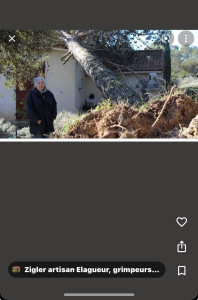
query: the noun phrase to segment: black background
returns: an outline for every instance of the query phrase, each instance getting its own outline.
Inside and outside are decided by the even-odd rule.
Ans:
[[[197,187],[197,142],[179,142],[59,142],[32,143],[24,142],[1,142],[0,146],[1,160],[1,212],[0,225],[1,233],[0,292],[6,300],[63,299],[64,292],[135,292],[137,300],[149,299],[156,300],[174,299],[187,300],[193,299],[197,293]],[[197,11],[194,0],[186,3],[167,1],[112,1],[74,1],[30,1],[5,2],[1,8],[0,29],[17,28],[21,29],[94,28],[112,29],[117,28],[157,29],[197,29]],[[56,261],[79,260],[90,261],[135,261],[162,261],[167,268],[167,273],[160,279],[14,279],[8,273],[8,266],[12,261]],[[176,253],[176,244],[183,239],[188,245],[189,251],[183,258]],[[174,220],[179,216],[186,216],[189,220],[188,225],[181,231]],[[177,267],[185,263],[188,267],[188,276],[184,278],[177,278]]]
[[[64,0],[48,1],[45,0],[41,1],[35,0],[31,2],[19,0],[17,1],[3,1],[1,8],[1,12],[0,25],[1,29],[16,28],[25,29],[32,28],[39,29],[43,28],[58,29],[66,28],[77,29],[86,28],[90,29],[93,28],[106,29],[110,28],[114,29],[119,28],[154,29],[197,29],[197,4],[194,0],[190,0],[186,2],[167,0],[163,2],[158,0],[143,1],[129,0],[116,1],[110,0],[102,0],[98,1],[94,0],[72,0],[62,1]]]

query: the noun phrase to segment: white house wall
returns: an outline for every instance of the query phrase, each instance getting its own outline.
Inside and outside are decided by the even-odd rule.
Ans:
[[[94,94],[95,98],[97,98],[98,102],[100,102],[102,97],[102,92],[98,89],[96,85],[93,81],[92,78],[86,75],[85,78],[85,94],[87,99],[90,95],[90,94]]]
[[[61,62],[61,58],[64,54],[64,52],[58,50],[53,52],[49,55],[49,59],[46,63],[46,71],[45,69],[46,77],[46,81],[47,87],[54,95],[57,102],[57,111],[59,112],[63,110],[74,113],[76,112],[75,101],[75,67],[76,63],[75,59],[71,58],[69,60],[64,66],[62,60]]]
[[[3,84],[3,82],[5,79],[5,78],[1,73],[0,78],[0,118],[5,118],[5,119],[10,121],[14,121],[16,117],[16,98],[15,87],[14,87],[10,89],[6,88]]]
[[[81,65],[76,61],[75,70],[75,103],[76,111],[80,111],[85,103],[86,96],[86,92],[85,88],[86,84],[86,79],[85,72]]]
[[[137,93],[140,94],[141,87],[140,82],[140,80],[145,80],[145,81],[149,79],[149,72],[145,73],[142,72],[138,74],[126,74],[124,75],[126,80],[131,87],[136,90]],[[97,87],[93,81],[90,77],[85,75],[85,96],[88,97],[89,97],[89,95],[93,93],[94,95],[98,100],[99,101],[101,101],[102,95],[102,93]],[[161,78],[163,78],[163,74],[161,73],[157,73],[157,76]],[[117,77],[123,78],[121,76],[121,75]]]
[[[64,66],[61,58],[65,52],[65,50],[59,50],[57,49],[50,53],[47,61],[46,62],[46,68],[45,68],[47,88],[52,91],[56,99],[57,103],[57,108],[58,112],[65,110],[69,112],[76,113],[76,111],[80,111],[85,103],[86,97],[87,99],[92,93],[99,102],[102,98],[102,93],[90,77],[86,75],[84,70],[78,62],[74,58],[70,58],[68,62]],[[3,86],[3,82],[5,78],[1,73],[0,75],[0,117],[10,121],[15,120],[16,116],[16,98],[15,87],[9,89]],[[139,79],[148,80],[149,76],[149,72],[141,73],[137,74],[124,74],[129,84],[140,94],[140,84]],[[163,78],[163,74],[158,72],[157,71],[159,77]]]
[[[139,94],[140,94],[141,90],[141,80],[143,80],[147,81],[149,78],[149,72],[145,73],[141,72],[143,73],[131,74],[124,74],[126,80],[129,85]],[[157,73],[157,75],[159,78],[163,78],[163,73]]]

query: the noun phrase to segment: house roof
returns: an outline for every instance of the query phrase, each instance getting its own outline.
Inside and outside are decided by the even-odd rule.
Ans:
[[[162,49],[154,50],[156,49],[152,50],[138,50],[133,52],[132,59],[132,63],[127,66],[131,69],[136,72],[140,72],[159,71],[163,71],[164,69],[164,52]],[[54,49],[67,49],[66,45],[64,43],[54,46]],[[111,69],[114,71],[117,71],[117,67],[110,65],[107,63],[106,65]],[[121,67],[122,72],[127,72],[131,73],[129,72],[131,71]]]
[[[162,50],[140,50],[134,52],[134,59],[133,64],[129,67],[135,71],[163,71],[164,69],[164,51]]]
[[[60,44],[55,44],[53,45],[53,49],[56,50],[58,49],[63,50],[67,49],[67,48],[66,44],[62,43],[58,43]]]
[[[127,64],[119,65],[119,69],[123,72],[125,73],[142,72],[152,72],[150,71],[156,72],[158,71],[163,72],[164,68],[164,51],[160,49],[161,50],[140,50],[132,52],[131,58],[129,59]],[[109,62],[105,63],[111,70],[119,73],[120,72],[117,67],[116,64],[114,65]]]

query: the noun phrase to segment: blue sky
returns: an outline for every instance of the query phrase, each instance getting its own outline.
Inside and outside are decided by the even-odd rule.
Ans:
[[[186,31],[186,29],[182,29],[184,30],[172,30],[172,34],[174,35],[174,41],[172,45],[175,45],[180,47],[181,46],[179,42],[178,43],[178,38],[179,34],[183,31]],[[187,30],[193,33],[194,37],[194,42],[191,46],[193,47],[194,46],[198,47],[198,30]],[[145,44],[140,42],[138,39],[137,42],[136,46],[140,47],[139,48],[139,50],[144,49],[145,49]],[[146,41],[146,35],[145,37],[141,37],[142,41]],[[134,49],[138,49],[138,48],[134,46],[134,45],[133,43]]]

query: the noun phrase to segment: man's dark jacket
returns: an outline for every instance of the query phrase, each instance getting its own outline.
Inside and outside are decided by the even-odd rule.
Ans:
[[[26,108],[29,119],[30,133],[35,135],[40,134],[49,133],[54,131],[53,120],[56,118],[57,114],[57,104],[53,94],[48,90],[47,89],[45,93],[41,94],[37,88],[34,88],[28,95]],[[37,123],[40,119],[41,121],[41,125],[37,124]]]

